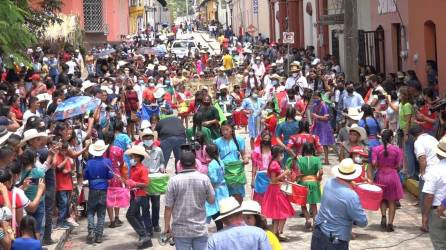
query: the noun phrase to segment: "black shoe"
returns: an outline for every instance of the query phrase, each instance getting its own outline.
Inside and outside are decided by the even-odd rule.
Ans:
[[[123,222],[121,221],[120,220],[118,217],[115,217],[115,221],[114,221],[116,225],[116,226],[120,226],[123,225]]]
[[[401,208],[401,204],[400,201],[396,201],[396,209],[400,209]]]
[[[43,239],[42,242],[42,246],[46,246],[56,244],[57,242],[52,240],[51,238],[49,239]]]
[[[109,228],[116,228],[117,226],[115,222],[115,221],[111,222],[110,221]]]
[[[99,235],[95,237],[95,242],[98,243],[102,243],[103,241],[103,237],[100,235]]]
[[[388,224],[387,227],[387,232],[394,232],[395,231],[393,225],[394,224]]]
[[[154,232],[158,232],[157,233],[161,232],[161,230],[160,226],[156,226],[153,228]]]
[[[95,238],[93,233],[89,233],[87,237],[87,242],[85,243],[89,244],[93,244],[94,242],[94,238]]]
[[[151,237],[145,236],[141,238],[140,239],[137,244],[138,249],[148,248],[153,246],[153,244],[150,238]]]
[[[387,227],[387,223],[386,216],[382,216],[380,225],[381,227],[381,229],[385,230]]]

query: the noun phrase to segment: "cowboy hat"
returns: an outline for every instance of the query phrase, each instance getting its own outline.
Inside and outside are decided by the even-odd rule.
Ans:
[[[366,140],[367,136],[366,130],[365,129],[361,127],[356,124],[353,124],[349,129],[349,133],[353,131],[358,133],[360,136],[360,141],[362,141]]]
[[[261,214],[261,208],[260,204],[256,201],[252,200],[246,200],[242,202],[241,208],[244,215],[257,214]]]
[[[222,66],[218,68],[218,71],[222,72],[220,71],[225,71],[225,70],[224,66]]]
[[[302,69],[301,68],[299,64],[290,64],[290,70],[288,71],[293,72],[298,72]]]
[[[47,93],[41,93],[43,94],[39,94],[35,97],[38,99],[38,102],[50,101],[52,100],[52,96]]]
[[[107,149],[109,145],[106,145],[104,141],[102,140],[97,140],[95,143],[90,145],[88,151],[91,155],[96,156],[102,156]]]
[[[359,121],[362,117],[364,113],[363,111],[360,111],[360,108],[348,108],[348,112],[346,113],[344,113],[344,115],[349,117],[351,119],[357,121]]]
[[[1,145],[9,138],[12,133],[13,132],[8,131],[6,127],[4,126],[0,126],[0,145]]]
[[[134,144],[131,148],[125,151],[125,154],[130,155],[132,154],[137,155],[143,156],[145,158],[149,158],[149,157],[143,146],[135,145]]]
[[[162,65],[158,67],[158,70],[161,71],[166,71],[167,69],[167,67],[163,65]]]
[[[214,220],[217,221],[222,219],[233,214],[235,214],[241,212],[242,212],[242,207],[234,197],[230,196],[219,201],[220,214],[221,215]]]
[[[140,130],[144,131],[146,128],[150,128],[151,124],[149,120],[143,120],[140,125]]]
[[[154,135],[153,131],[149,128],[146,128],[142,131],[141,136],[141,137],[148,136],[154,136]]]
[[[157,88],[155,92],[154,93],[154,97],[157,99],[162,97],[167,92],[163,89],[165,88]]]
[[[279,80],[282,78],[277,74],[272,74],[274,75],[270,76],[270,79],[275,79]]]
[[[436,154],[437,154],[443,157],[446,157],[446,136],[443,136],[440,140],[435,150]]]
[[[23,140],[22,138],[21,144],[25,144],[28,141],[35,138],[42,137],[48,137],[48,134],[45,132],[38,132],[37,129],[28,129],[30,130],[26,130],[23,135]]]
[[[83,82],[82,85],[81,90],[84,91],[89,88],[94,86],[97,84],[94,82],[89,81],[91,80],[87,80]]]
[[[341,161],[339,165],[333,167],[332,169],[332,173],[335,177],[346,180],[353,180],[360,176],[362,172],[362,167],[359,165],[354,163],[352,159],[350,158],[346,158]]]

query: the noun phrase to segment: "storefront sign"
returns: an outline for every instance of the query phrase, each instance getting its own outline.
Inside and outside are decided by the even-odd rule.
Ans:
[[[252,2],[253,6],[253,14],[258,14],[259,5],[258,2],[260,0],[253,0],[253,4]]]
[[[397,11],[396,6],[394,0],[378,0],[378,13],[379,15],[396,12]]]

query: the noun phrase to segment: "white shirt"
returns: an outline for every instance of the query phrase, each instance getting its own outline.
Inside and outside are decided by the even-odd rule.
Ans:
[[[41,115],[37,109],[36,112],[37,113],[34,113],[30,110],[28,108],[28,111],[27,109],[23,115],[23,120],[25,124],[29,118],[35,116],[36,116],[40,117]]]
[[[437,147],[438,143],[438,140],[432,136],[426,133],[419,135],[414,144],[414,151],[417,158],[417,159],[422,156],[424,155],[426,157],[427,167],[426,165],[425,176],[429,172],[432,167],[433,166],[438,164],[439,160],[435,151]]]
[[[145,87],[137,83],[137,84],[134,85],[133,89],[137,92],[138,100],[138,101],[140,105],[143,103],[143,95],[144,89]]]
[[[265,67],[263,63],[259,63],[261,64],[253,64],[252,69],[254,70],[255,74],[258,78],[260,78],[264,75],[266,70],[265,71]]]
[[[67,62],[66,63],[67,67],[68,65],[68,70],[67,74],[74,74],[75,70],[76,65],[77,66],[76,62],[75,62],[71,60]]]
[[[298,78],[290,77],[287,80],[285,84],[285,88],[286,90],[291,89],[296,85],[299,86],[299,94],[302,95],[304,94],[303,90],[305,89],[303,88],[308,88],[308,84],[306,78],[303,76],[298,76]]]
[[[441,205],[442,200],[446,198],[446,159],[442,159],[439,163],[432,167],[431,166],[430,172],[425,174],[425,182],[422,191],[423,193],[432,194],[434,195],[433,206],[437,206]]]

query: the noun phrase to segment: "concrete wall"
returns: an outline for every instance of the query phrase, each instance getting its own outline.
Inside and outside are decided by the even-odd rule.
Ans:
[[[314,46],[316,50],[315,51],[317,54],[318,46],[318,35],[317,28],[315,24],[317,23],[317,13],[316,8],[317,4],[317,0],[304,0],[303,3],[303,12],[304,18],[303,16],[304,24],[304,29],[305,47],[310,46]],[[312,8],[312,14],[311,16],[307,13],[306,8],[308,3],[310,3]]]
[[[269,0],[258,0],[258,14],[253,14],[253,9],[252,0],[234,0],[233,4],[232,27],[235,34],[239,34],[240,27],[242,27],[244,33],[250,25],[254,25],[256,27],[256,31],[255,35],[261,33],[265,37],[270,37],[269,8]]]

